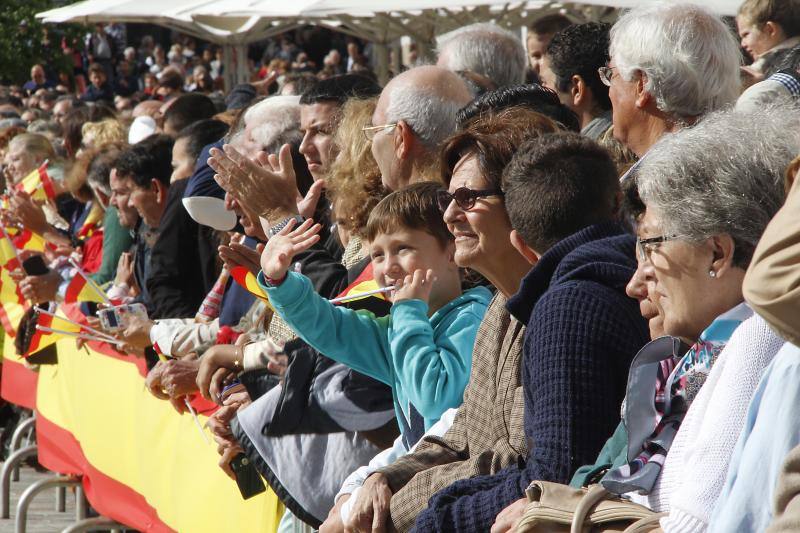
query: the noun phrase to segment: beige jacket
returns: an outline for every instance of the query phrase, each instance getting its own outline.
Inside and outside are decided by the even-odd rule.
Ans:
[[[800,345],[800,179],[795,181],[784,204],[767,227],[764,234],[757,247],[744,281],[743,290],[745,299],[758,314],[762,316],[779,335],[796,345]]]

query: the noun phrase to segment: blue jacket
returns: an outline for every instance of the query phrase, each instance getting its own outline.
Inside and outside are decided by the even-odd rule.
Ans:
[[[389,316],[378,318],[370,312],[333,305],[315,292],[309,279],[291,271],[285,281],[276,287],[266,285],[260,273],[258,279],[276,311],[304,341],[328,357],[391,386],[397,414],[404,434],[411,430],[414,410],[422,416],[425,431],[437,421],[443,412],[462,403],[464,390],[469,379],[473,346],[477,330],[491,298],[491,293],[484,287],[470,289],[438,310],[429,319],[427,304],[419,300],[406,300],[393,305]],[[413,444],[421,434],[418,430],[406,444]]]
[[[736,531],[741,532],[762,532],[771,524],[776,487],[787,454],[800,443],[800,420],[797,415],[797,408],[800,403],[800,348],[787,342],[768,366],[750,402],[746,420],[730,462],[725,485],[718,499],[710,522],[709,533]]]
[[[499,513],[510,504],[524,496],[524,490],[532,479],[566,483],[578,466],[593,461],[618,422],[631,359],[649,339],[647,324],[640,314],[638,303],[625,295],[625,287],[635,270],[634,238],[613,222],[588,227],[562,240],[546,252],[523,280],[519,290],[507,303],[508,310],[521,322],[527,324],[523,350],[523,387],[525,399],[525,430],[530,450],[527,458],[509,466],[492,476],[480,476],[459,481],[440,491],[431,498],[428,508],[417,517],[415,531],[488,531]]]

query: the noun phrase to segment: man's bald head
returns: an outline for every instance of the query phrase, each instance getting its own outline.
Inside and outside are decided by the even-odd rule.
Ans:
[[[378,114],[382,115],[386,123],[393,123],[403,120],[409,125],[422,144],[431,149],[435,148],[447,137],[455,131],[456,125],[455,117],[458,110],[472,100],[474,96],[461,78],[453,72],[436,66],[421,66],[409,70],[392,79],[386,86],[382,92],[376,108],[376,119]]]
[[[373,126],[387,126],[375,133],[372,144],[372,152],[381,171],[384,185],[391,190],[396,190],[408,184],[425,179],[436,179],[438,164],[437,156],[439,147],[456,129],[456,115],[459,109],[472,100],[473,96],[466,84],[457,74],[437,66],[424,66],[411,69],[392,79],[382,92],[372,119]]]
[[[163,103],[157,100],[147,100],[142,102],[141,102],[135,106],[132,112],[132,117],[137,118],[141,116],[149,116],[157,120],[159,117],[159,112]]]

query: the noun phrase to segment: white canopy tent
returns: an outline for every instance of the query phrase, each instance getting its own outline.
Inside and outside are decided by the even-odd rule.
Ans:
[[[226,70],[226,83],[246,81],[246,45],[306,24],[323,25],[375,44],[376,72],[380,80],[386,81],[389,71],[389,46],[398,47],[400,37],[408,36],[416,41],[420,55],[428,56],[436,35],[474,22],[491,21],[511,29],[525,27],[534,19],[549,13],[564,10],[577,20],[607,19],[616,15],[614,8],[628,8],[660,0],[584,0],[580,3],[561,3],[548,0],[531,0],[516,2],[505,0],[450,0],[444,5],[442,0],[170,0],[166,6],[164,0],[85,0],[79,3],[37,14],[45,22],[144,22],[162,25],[225,46],[225,64],[236,66]],[[722,15],[735,15],[741,0],[704,0],[702,4]],[[399,54],[395,53],[395,61],[399,61]],[[395,72],[400,64],[394,64]]]
[[[248,80],[246,51],[248,43],[279,34],[297,27],[296,22],[288,19],[268,18],[256,16],[241,16],[221,17],[216,20],[214,25],[207,25],[200,21],[193,20],[191,15],[194,10],[214,2],[214,0],[140,0],[85,0],[71,5],[39,13],[35,16],[45,23],[62,23],[71,22],[87,24],[105,22],[125,22],[158,24],[223,46],[225,64],[234,66],[225,70],[226,83],[228,87]]]

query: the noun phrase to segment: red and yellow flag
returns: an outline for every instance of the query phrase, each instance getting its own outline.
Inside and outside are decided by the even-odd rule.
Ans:
[[[0,268],[11,271],[21,267],[18,257],[18,253],[13,243],[6,233],[4,232],[0,239]]]
[[[17,249],[22,250],[28,250],[36,252],[45,252],[47,248],[51,248],[43,237],[27,229],[23,229],[17,236],[12,239]]]
[[[5,268],[0,268],[0,323],[5,330],[7,335],[12,338],[16,336],[16,330],[28,306],[15,281],[11,278],[9,270]]]
[[[102,228],[102,223],[104,216],[104,211],[98,204],[94,203],[90,209],[90,211],[77,233],[78,238],[83,239],[87,239],[93,235],[99,228]]]
[[[104,293],[100,287],[96,285],[93,281],[87,278],[81,272],[77,272],[67,287],[64,299],[64,303],[88,302],[106,303],[107,299],[103,297]]]
[[[30,341],[23,357],[28,357],[64,338],[72,336],[53,331],[43,331],[37,328],[33,333]],[[84,329],[79,325],[61,317],[47,315],[43,313],[37,313],[35,326],[71,333],[81,333]]]
[[[230,270],[230,276],[242,287],[262,301],[269,303],[267,295],[258,285],[255,275],[243,266],[237,266]]]
[[[368,298],[376,298],[387,302],[386,293],[369,294],[358,297],[359,294],[381,289],[374,278],[373,267],[372,263],[370,263],[361,273],[348,287],[336,297],[341,298],[353,296],[352,300],[348,298],[347,303],[362,300]]]
[[[40,201],[54,200],[56,196],[52,180],[47,171],[47,161],[38,168],[30,173],[19,182],[15,186],[17,190],[26,192],[32,199]]]

